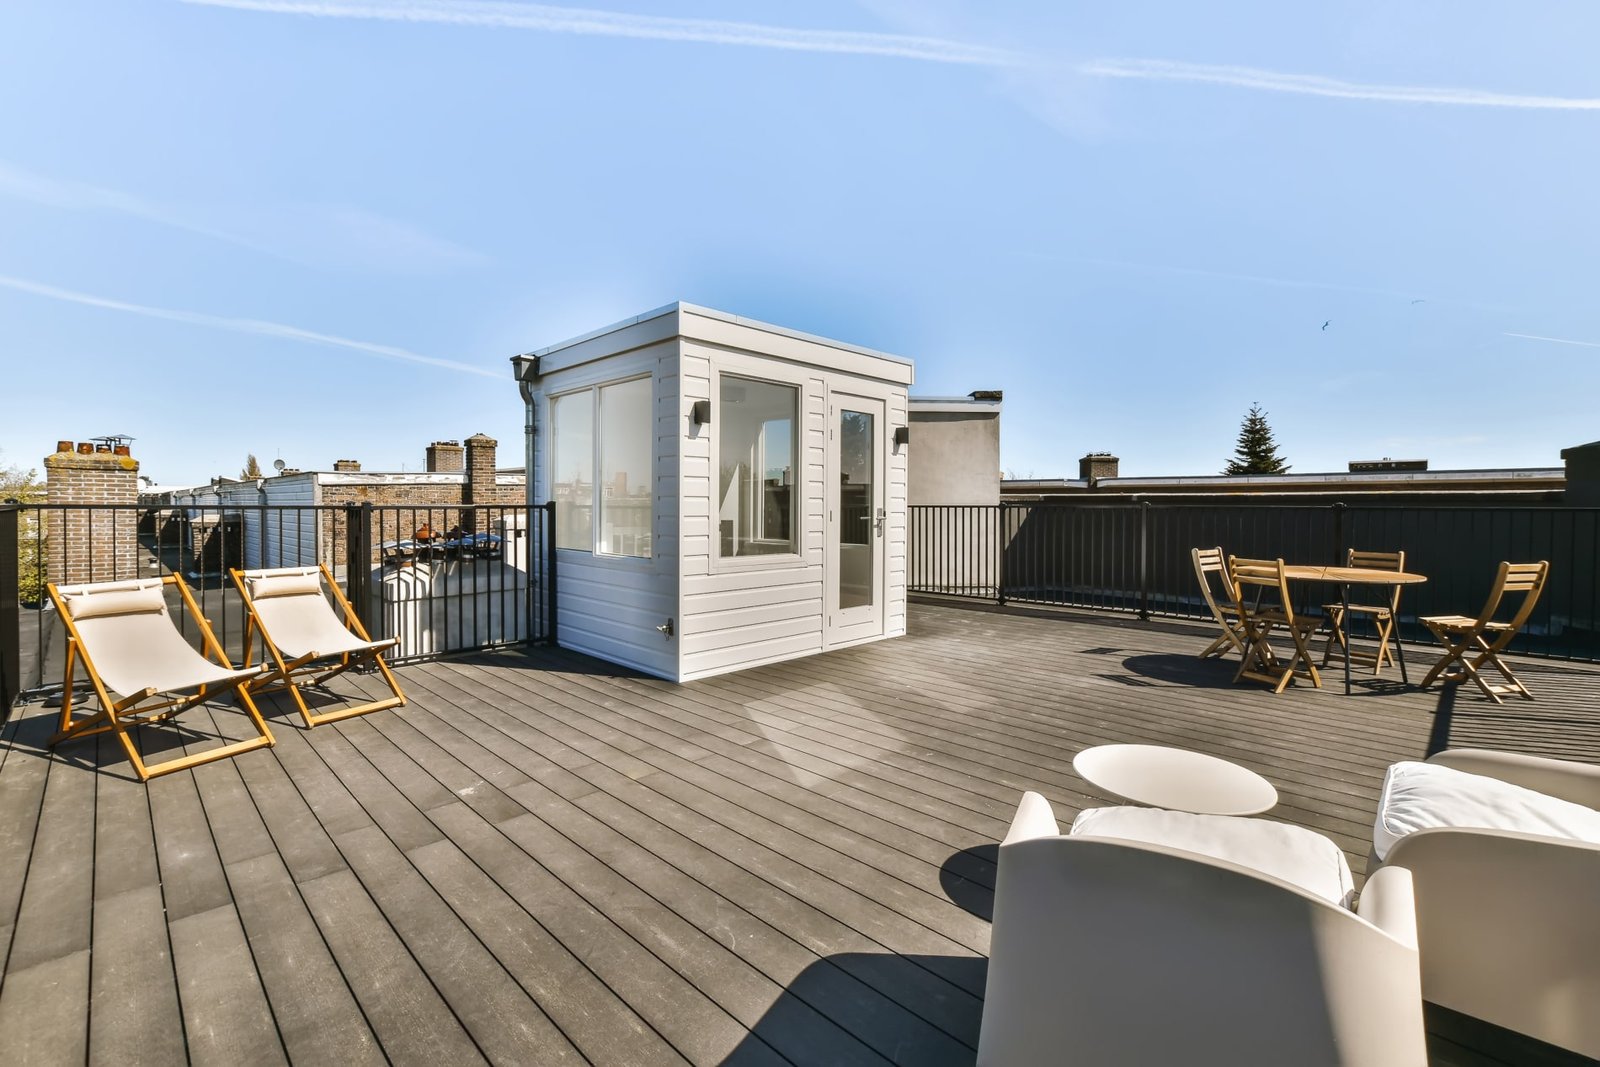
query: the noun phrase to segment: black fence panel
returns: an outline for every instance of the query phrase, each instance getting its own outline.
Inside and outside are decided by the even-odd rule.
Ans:
[[[909,508],[909,591],[1181,618],[1209,619],[1192,566],[1193,548],[1218,546],[1230,555],[1316,565],[1342,564],[1348,549],[1407,552],[1406,570],[1426,575],[1427,582],[1403,588],[1400,627],[1407,640],[1428,639],[1419,617],[1432,614],[1476,614],[1485,602],[1499,562],[1550,561],[1551,577],[1537,608],[1512,647],[1522,653],[1600,662],[1600,509],[1517,506],[1271,505],[1239,503],[1196,504],[1067,502],[961,506],[926,505]],[[1301,609],[1318,614],[1337,587],[1303,583]]]
[[[0,507],[0,684],[6,712],[15,696],[60,687],[63,667],[62,636],[45,583],[69,584],[181,575],[229,657],[236,662],[244,656],[244,611],[229,571],[327,565],[373,638],[399,638],[389,662],[406,663],[452,653],[553,639],[555,623],[552,507],[546,506],[404,504],[231,506],[224,504],[154,508],[128,505],[5,505]],[[173,595],[173,619],[198,646],[199,633]],[[6,590],[15,590],[15,600],[6,604]]]

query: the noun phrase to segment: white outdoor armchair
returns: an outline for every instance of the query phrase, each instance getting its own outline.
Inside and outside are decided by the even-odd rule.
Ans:
[[[1235,863],[1164,845],[1098,836],[1063,836],[1044,797],[1026,793],[999,853],[991,949],[978,1059],[983,1065],[1086,1064],[1259,1064],[1422,1065],[1426,1058],[1410,879],[1396,869],[1368,881],[1357,914],[1317,893]]]
[[[1600,1060],[1600,766],[1501,752],[1463,749],[1442,751],[1424,763],[1399,763],[1390,768],[1380,800],[1369,872],[1409,868],[1416,884],[1423,991],[1425,1000]]]

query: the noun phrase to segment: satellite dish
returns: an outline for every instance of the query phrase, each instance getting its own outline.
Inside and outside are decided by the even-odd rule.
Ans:
[[[277,458],[273,462],[274,469],[281,472],[285,469],[286,463],[281,458]]]

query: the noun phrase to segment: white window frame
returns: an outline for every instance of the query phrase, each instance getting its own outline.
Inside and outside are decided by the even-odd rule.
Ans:
[[[655,465],[656,458],[653,449],[650,458],[650,473],[652,506],[650,511],[649,532],[652,554],[648,556],[615,553],[603,550],[601,543],[603,495],[601,490],[603,425],[600,392],[602,388],[642,380],[651,380],[651,418],[654,422],[655,393],[653,373],[645,372],[578,385],[546,395],[545,414],[549,445],[546,461],[546,498],[552,500],[558,460],[555,408],[555,401],[585,393],[589,394],[591,409],[591,468],[592,474],[591,535],[589,549],[566,547],[557,548],[560,552],[583,554],[621,564],[648,567],[654,563],[657,542],[656,531],[656,510],[654,505]],[[652,429],[650,436],[652,442],[656,436]]]
[[[807,380],[801,376],[792,378],[773,373],[771,365],[763,364],[757,369],[735,365],[715,367],[712,372],[710,389],[713,418],[710,428],[710,487],[711,559],[713,573],[768,569],[789,569],[805,565],[806,508],[806,456],[805,425],[808,397]],[[796,407],[792,428],[791,455],[792,496],[790,510],[792,552],[742,556],[724,556],[721,551],[720,520],[718,509],[720,503],[721,439],[720,429],[722,384],[724,377],[795,389]]]

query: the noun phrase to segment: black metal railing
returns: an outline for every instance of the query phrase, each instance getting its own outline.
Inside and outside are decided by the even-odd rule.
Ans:
[[[1401,607],[1402,630],[1408,638],[1427,637],[1417,618],[1428,614],[1475,614],[1482,608],[1499,561],[1550,561],[1552,571],[1541,600],[1512,647],[1522,653],[1591,661],[1600,660],[1600,509],[1503,506],[1444,506],[1197,504],[1143,502],[1131,504],[1013,503],[997,505],[922,505],[909,508],[909,592],[1135,613],[1143,617],[1209,618],[1189,556],[1194,547],[1220,546],[1229,554],[1312,564],[1341,563],[1347,548],[1407,552],[1406,569],[1427,576],[1427,583],[1405,587]],[[1314,613],[1330,589],[1306,585],[1306,608]]]
[[[389,661],[405,663],[463,651],[554,640],[555,628],[553,506],[366,504],[332,505],[188,505],[177,506],[0,504],[0,722],[18,697],[59,687],[62,681],[62,634],[45,586],[180,574],[231,659],[244,655],[244,611],[228,570],[327,564],[371,636],[400,639]],[[173,611],[182,630],[199,640],[184,612]]]

